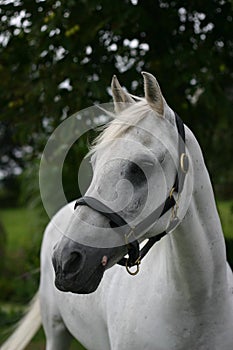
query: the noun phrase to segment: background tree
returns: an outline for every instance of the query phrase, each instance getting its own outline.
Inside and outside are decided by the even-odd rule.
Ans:
[[[42,151],[48,135],[64,118],[76,111],[91,105],[95,102],[105,102],[110,99],[107,88],[114,73],[118,73],[123,84],[135,94],[142,94],[141,78],[138,73],[143,69],[151,72],[157,76],[168,102],[177,111],[196,134],[204,150],[210,171],[216,185],[222,185],[229,190],[232,179],[232,130],[231,125],[232,81],[231,65],[233,52],[232,37],[232,5],[230,1],[220,0],[195,1],[135,0],[122,0],[115,2],[104,0],[75,0],[22,1],[0,0],[1,32],[0,65],[1,79],[0,103],[1,107],[1,134],[5,140],[10,128],[13,137],[8,138],[7,157],[1,156],[1,167],[6,162],[15,162],[15,150],[20,146],[31,145],[30,152],[33,157]],[[16,161],[22,169],[25,152]]]

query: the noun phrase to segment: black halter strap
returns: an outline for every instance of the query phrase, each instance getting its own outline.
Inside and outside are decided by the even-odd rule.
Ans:
[[[174,186],[175,190],[177,193],[181,193],[183,189],[185,178],[187,172],[189,167],[189,163],[188,158],[186,154],[185,135],[185,131],[183,122],[176,112],[175,113],[175,117],[178,134],[179,138],[178,139],[178,149],[179,159],[178,172],[177,170]]]
[[[135,227],[131,227],[124,219],[121,212],[115,212],[110,208],[98,200],[92,197],[85,196],[77,200],[74,210],[81,205],[85,205],[98,212],[110,220],[110,226],[114,228],[115,227],[122,230],[126,238],[126,243],[128,251],[128,258],[123,258],[117,263],[128,268],[139,264],[142,259],[156,242],[169,233],[167,230],[155,236],[150,238],[143,248],[140,251],[138,239],[131,240],[131,236],[135,237],[147,230],[161,217],[177,204],[173,194],[175,192],[179,195],[183,188],[186,174],[188,170],[188,158],[185,152],[185,132],[184,125],[179,116],[175,112],[175,117],[178,134],[178,145],[179,163],[173,187],[165,201],[149,215]],[[130,242],[127,242],[129,238]]]

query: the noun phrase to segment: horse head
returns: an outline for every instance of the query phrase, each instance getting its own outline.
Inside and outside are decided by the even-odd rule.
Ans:
[[[176,201],[182,192],[185,175],[188,169],[188,159],[185,152],[185,141],[183,124],[167,104],[162,94],[157,81],[153,75],[143,72],[145,98],[136,98],[125,91],[114,76],[112,82],[112,90],[116,114],[115,118],[104,130],[97,140],[91,152],[92,158],[93,176],[92,181],[84,197],[77,201],[74,212],[66,232],[54,248],[53,261],[56,276],[55,281],[56,287],[62,291],[70,291],[76,293],[90,293],[96,290],[106,269],[110,268],[117,263],[126,264],[128,271],[131,266],[136,265],[137,270],[141,259],[145,252],[140,251],[139,243],[149,238],[150,245],[163,236],[177,224],[176,211]],[[128,253],[128,258],[123,257]]]

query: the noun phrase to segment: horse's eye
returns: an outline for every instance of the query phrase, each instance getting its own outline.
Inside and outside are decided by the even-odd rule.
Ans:
[[[142,186],[146,181],[146,176],[140,166],[133,162],[129,162],[129,164],[125,172],[125,178],[129,180],[134,186]]]

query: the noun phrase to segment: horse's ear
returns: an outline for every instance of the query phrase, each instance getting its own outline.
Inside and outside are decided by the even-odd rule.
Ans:
[[[155,112],[162,116],[164,115],[164,100],[161,92],[160,87],[155,77],[151,74],[146,72],[142,72],[142,73],[144,80],[144,85],[145,97],[148,103],[152,108]]]
[[[126,108],[128,103],[135,103],[135,102],[131,96],[122,88],[116,76],[114,75],[112,79],[111,87],[112,91],[115,108],[116,113],[117,112],[120,112]]]

